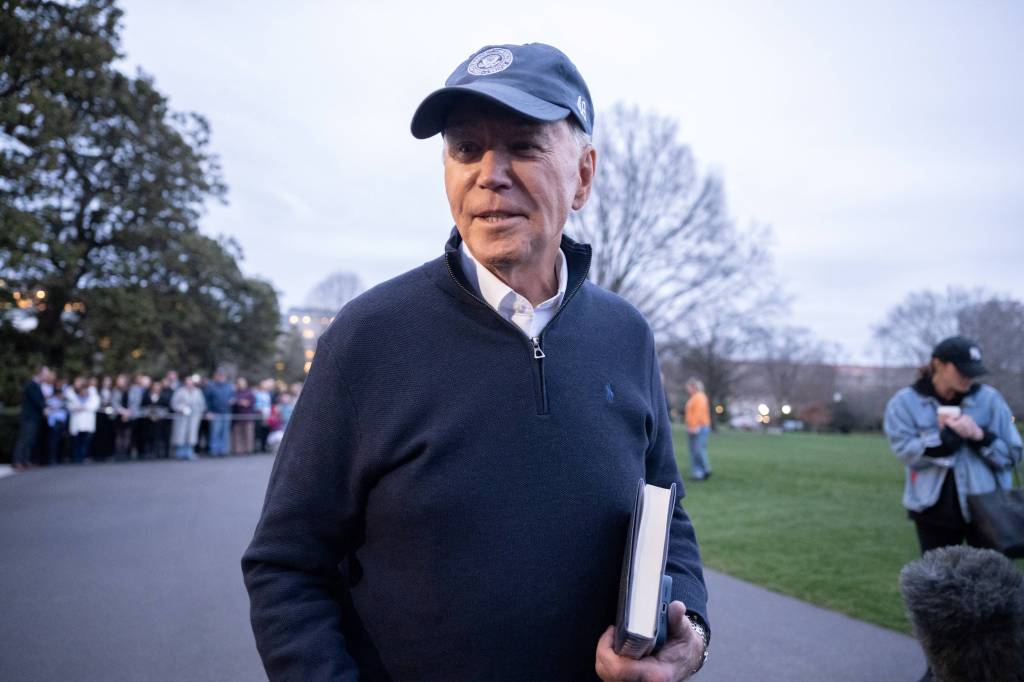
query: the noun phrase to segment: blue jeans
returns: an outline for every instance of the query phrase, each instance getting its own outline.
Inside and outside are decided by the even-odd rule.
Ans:
[[[230,414],[214,414],[210,422],[209,435],[209,447],[211,456],[224,456],[228,454],[230,450]]]
[[[80,464],[84,462],[89,453],[89,449],[93,436],[93,432],[80,432],[73,436],[72,444],[72,461],[76,464]]]
[[[711,473],[711,468],[708,460],[707,449],[707,441],[710,429],[709,427],[702,427],[695,433],[688,433],[688,442],[692,468],[694,478],[701,479]]]

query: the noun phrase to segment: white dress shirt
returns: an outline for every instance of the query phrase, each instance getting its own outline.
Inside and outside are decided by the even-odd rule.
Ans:
[[[567,268],[565,254],[559,249],[555,264],[555,269],[558,282],[558,291],[554,296],[534,307],[529,300],[508,286],[475,259],[465,242],[461,242],[460,249],[462,268],[466,277],[486,302],[500,315],[514,324],[529,338],[536,338],[558,311],[566,291],[567,283]]]

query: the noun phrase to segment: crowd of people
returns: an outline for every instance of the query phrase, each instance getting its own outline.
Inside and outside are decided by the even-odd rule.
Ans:
[[[46,367],[41,367],[27,384],[23,396],[20,428],[12,458],[15,471],[35,466],[92,461],[171,458],[194,460],[200,453],[215,457],[272,451],[280,440],[302,386],[267,378],[251,386],[242,375],[230,382],[225,371],[218,370],[208,379],[192,373],[181,378],[172,370],[159,379],[145,374],[66,378]]]

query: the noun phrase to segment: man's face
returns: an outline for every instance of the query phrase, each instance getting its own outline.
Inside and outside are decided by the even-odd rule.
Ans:
[[[492,270],[530,269],[553,262],[569,210],[582,208],[589,195],[595,164],[594,148],[580,150],[567,121],[537,123],[480,100],[466,99],[454,107],[448,118],[444,133],[445,187],[452,215],[459,233],[476,259]]]

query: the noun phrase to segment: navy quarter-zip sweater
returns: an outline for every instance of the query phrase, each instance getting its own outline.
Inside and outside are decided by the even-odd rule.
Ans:
[[[258,649],[271,680],[561,681],[593,680],[596,645],[602,631],[614,622],[625,537],[638,477],[656,485],[682,484],[677,469],[652,335],[642,316],[624,300],[586,281],[590,247],[562,238],[570,274],[564,304],[539,338],[539,348],[474,294],[460,269],[455,232],[444,256],[374,288],[346,305],[319,341],[316,356],[278,452],[258,527],[242,562]],[[676,505],[667,571],[673,576],[673,596],[706,621],[706,593],[694,531],[682,505]]]

